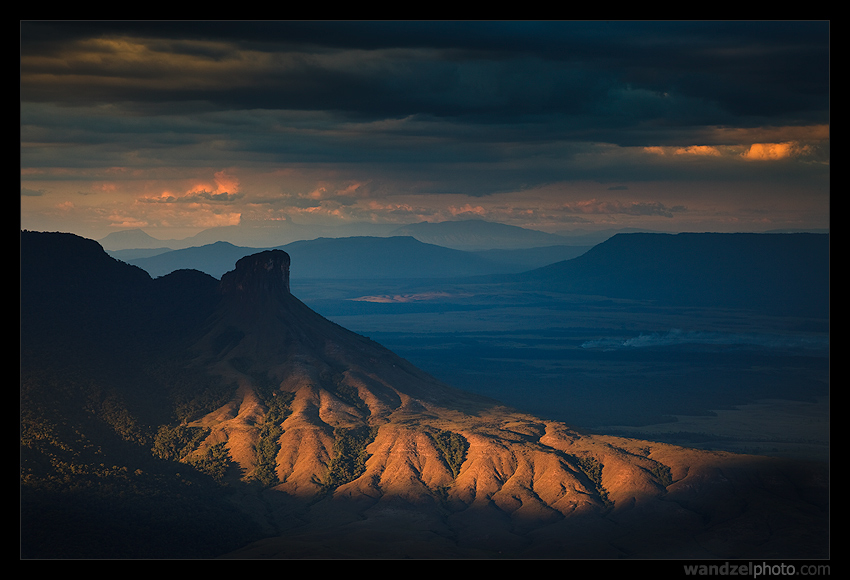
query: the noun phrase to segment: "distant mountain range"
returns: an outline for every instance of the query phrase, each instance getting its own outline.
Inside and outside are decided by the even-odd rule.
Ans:
[[[423,242],[455,249],[471,251],[479,250],[528,248],[545,246],[564,245],[571,243],[569,238],[539,231],[503,224],[478,220],[465,220],[461,221],[449,221],[436,223],[424,222],[403,226],[393,230],[392,235],[411,236]]]
[[[635,300],[649,300],[665,305],[744,308],[773,313],[826,317],[829,312],[829,235],[808,233],[732,234],[700,233],[665,234],[655,233],[620,233],[593,247],[557,246],[507,250],[463,251],[423,242],[408,236],[328,238],[296,241],[279,247],[293,256],[292,276],[297,280],[334,278],[364,280],[464,278],[490,276],[482,281],[518,284],[525,288]],[[179,269],[195,269],[220,279],[236,260],[264,248],[239,247],[223,241],[179,250],[125,250],[110,252],[113,256],[140,267],[153,276],[163,276]]]
[[[558,235],[525,228],[481,220],[464,220],[435,223],[425,222],[407,225],[358,223],[341,226],[321,226],[297,224],[290,221],[276,222],[272,225],[250,224],[211,228],[185,239],[156,239],[140,229],[125,230],[112,233],[99,241],[107,251],[167,248],[173,250],[201,246],[223,241],[239,246],[254,248],[278,247],[296,241],[321,238],[410,236],[422,242],[467,251],[499,249],[519,249],[563,245],[592,246],[623,230],[613,230],[591,233],[584,232],[573,235]]]
[[[238,246],[254,248],[264,248],[280,246],[294,241],[314,239],[321,237],[339,237],[389,235],[398,225],[353,224],[342,226],[322,226],[298,224],[290,221],[280,221],[269,224],[248,224],[233,226],[223,226],[206,229],[193,236],[181,239],[158,239],[139,229],[133,229],[114,232],[99,240],[106,251],[145,249],[163,249],[174,250],[207,245],[222,241]]]
[[[351,279],[424,278],[440,278],[524,271],[535,267],[578,256],[590,248],[579,246],[560,246],[514,250],[490,250],[482,252],[467,252],[421,242],[410,236],[372,237],[361,236],[346,238],[322,238],[298,241],[278,247],[293,256],[292,276],[297,279],[328,278]],[[207,245],[176,250],[121,250],[110,252],[112,256],[142,268],[154,276],[162,276],[179,269],[195,269],[219,278],[240,258],[266,248],[247,248],[220,241]]]
[[[297,280],[337,278],[363,280],[465,278],[484,276],[480,281],[517,284],[525,288],[572,294],[594,295],[634,300],[648,300],[667,305],[756,309],[761,312],[827,317],[829,312],[829,234],[805,233],[724,234],[714,233],[620,233],[593,247],[577,246],[554,246],[507,250],[463,251],[420,241],[410,236],[324,238],[297,241],[278,247],[293,256],[292,276]],[[196,269],[219,279],[237,259],[265,248],[240,247],[223,241],[179,250],[145,249],[110,251],[111,255],[144,269],[153,276],[163,276],[179,269]]]
[[[505,278],[528,286],[565,293],[605,296],[615,298],[650,300],[669,305],[738,308],[746,308],[775,314],[829,317],[829,235],[805,233],[783,234],[723,234],[701,233],[661,234],[635,233],[616,235],[578,257]]]

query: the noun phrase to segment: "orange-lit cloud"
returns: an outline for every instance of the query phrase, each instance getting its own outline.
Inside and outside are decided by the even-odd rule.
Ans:
[[[184,193],[176,194],[167,190],[157,195],[144,195],[139,200],[147,203],[193,203],[197,204],[231,202],[243,197],[239,191],[240,187],[239,180],[223,171],[219,171],[214,174],[213,182],[197,182]]]
[[[704,156],[722,156],[721,150],[715,146],[703,145],[692,145],[684,147],[668,147],[654,146],[642,147],[643,151],[650,154],[662,156],[671,155]]]
[[[780,160],[813,154],[815,150],[812,145],[799,141],[785,141],[783,142],[758,142],[749,144],[727,145],[723,146],[697,145],[682,147],[668,147],[654,146],[641,148],[645,153],[660,156],[718,157],[733,158],[742,158],[748,160]]]
[[[366,205],[371,211],[397,211],[399,210],[407,212],[415,212],[422,211],[423,208],[418,208],[406,203],[388,203],[380,202],[377,200],[369,200]]]
[[[153,196],[143,196],[140,201],[148,203],[175,203],[179,200],[179,196],[172,194],[167,191],[163,191],[161,194]]]
[[[810,149],[808,147],[795,142],[786,142],[782,143],[753,143],[742,156],[748,160],[776,160],[788,158],[805,153]]]
[[[483,216],[488,214],[488,211],[483,207],[479,205],[477,206],[473,206],[470,204],[466,204],[459,207],[454,206],[450,206],[448,210],[453,216],[466,215],[472,215]]]
[[[98,212],[109,228],[154,228],[203,229],[212,227],[238,225],[241,221],[242,209],[234,206],[234,202],[242,197],[239,180],[225,171],[217,171],[208,181],[200,180],[190,181],[182,186],[174,186],[172,181],[165,187],[157,181],[95,182],[91,185],[91,191],[108,195],[86,203],[86,208],[80,209],[93,219]],[[132,198],[130,204],[125,196],[112,194],[123,194]]]
[[[360,188],[364,184],[357,182],[349,185],[343,189],[337,192],[337,195],[348,196],[355,195]]]
[[[317,185],[308,193],[297,194],[299,198],[313,200],[328,200],[344,198],[354,198],[365,194],[362,190],[363,182],[355,182],[339,186],[326,182],[322,182]]]
[[[324,187],[319,187],[308,193],[303,196],[308,199],[319,200],[324,199],[327,192],[327,189]]]
[[[715,147],[712,146],[698,145],[693,146],[677,148],[673,154],[680,155],[714,156],[720,156],[721,152]]]
[[[214,173],[214,178],[216,185],[215,193],[225,192],[238,193],[240,189],[239,180],[233,176],[226,174],[228,173],[224,170]]]
[[[195,184],[185,195],[181,196],[181,201],[196,201],[227,202],[232,201],[241,197],[239,191],[240,187],[239,180],[222,170],[214,174],[214,185],[207,183],[203,183]]]

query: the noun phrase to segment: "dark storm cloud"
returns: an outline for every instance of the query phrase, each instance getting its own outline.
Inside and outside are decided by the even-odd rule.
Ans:
[[[91,62],[79,62],[70,70],[52,71],[61,81],[52,85],[23,83],[23,100],[51,100],[167,102],[207,102],[216,107],[335,111],[345,118],[368,119],[420,115],[478,123],[539,122],[539,116],[553,116],[551,130],[565,134],[601,127],[605,141],[618,142],[604,130],[634,127],[642,121],[664,120],[667,124],[727,123],[736,117],[785,117],[784,122],[825,122],[828,109],[828,23],[579,22],[272,22],[132,23],[22,23],[22,55],[55,56],[71,44],[94,38],[141,37],[154,53],[189,56],[214,63],[236,57],[244,50],[274,57],[291,57],[227,82],[193,87],[191,82],[164,86],[115,83],[114,74],[137,78],[163,71],[134,64],[99,77]],[[64,88],[60,78],[70,73],[95,75],[87,84]],[[46,63],[23,64],[22,74],[45,72]]]

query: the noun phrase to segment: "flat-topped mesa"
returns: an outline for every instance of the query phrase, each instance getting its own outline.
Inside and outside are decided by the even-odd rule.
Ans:
[[[254,299],[264,295],[281,296],[290,295],[290,256],[283,250],[268,250],[244,257],[237,261],[235,269],[223,275],[220,284],[220,290],[222,294],[235,297]]]

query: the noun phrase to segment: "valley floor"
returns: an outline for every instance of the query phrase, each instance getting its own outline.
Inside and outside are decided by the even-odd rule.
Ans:
[[[719,449],[740,453],[828,462],[830,458],[829,397],[817,397],[815,402],[769,399],[738,406],[732,409],[721,409],[704,416],[676,416],[674,422],[634,427],[624,426],[599,426],[593,431],[631,437],[664,441],[701,449]]]
[[[521,410],[599,433],[608,432],[710,449],[829,461],[829,321],[772,317],[731,310],[669,308],[589,297],[556,296],[497,289],[479,285],[419,284],[408,281],[380,286],[343,283],[303,284],[292,292],[313,296],[310,306],[345,327],[376,340],[448,384],[498,399]],[[414,300],[356,301],[350,298],[365,295],[418,298]]]

